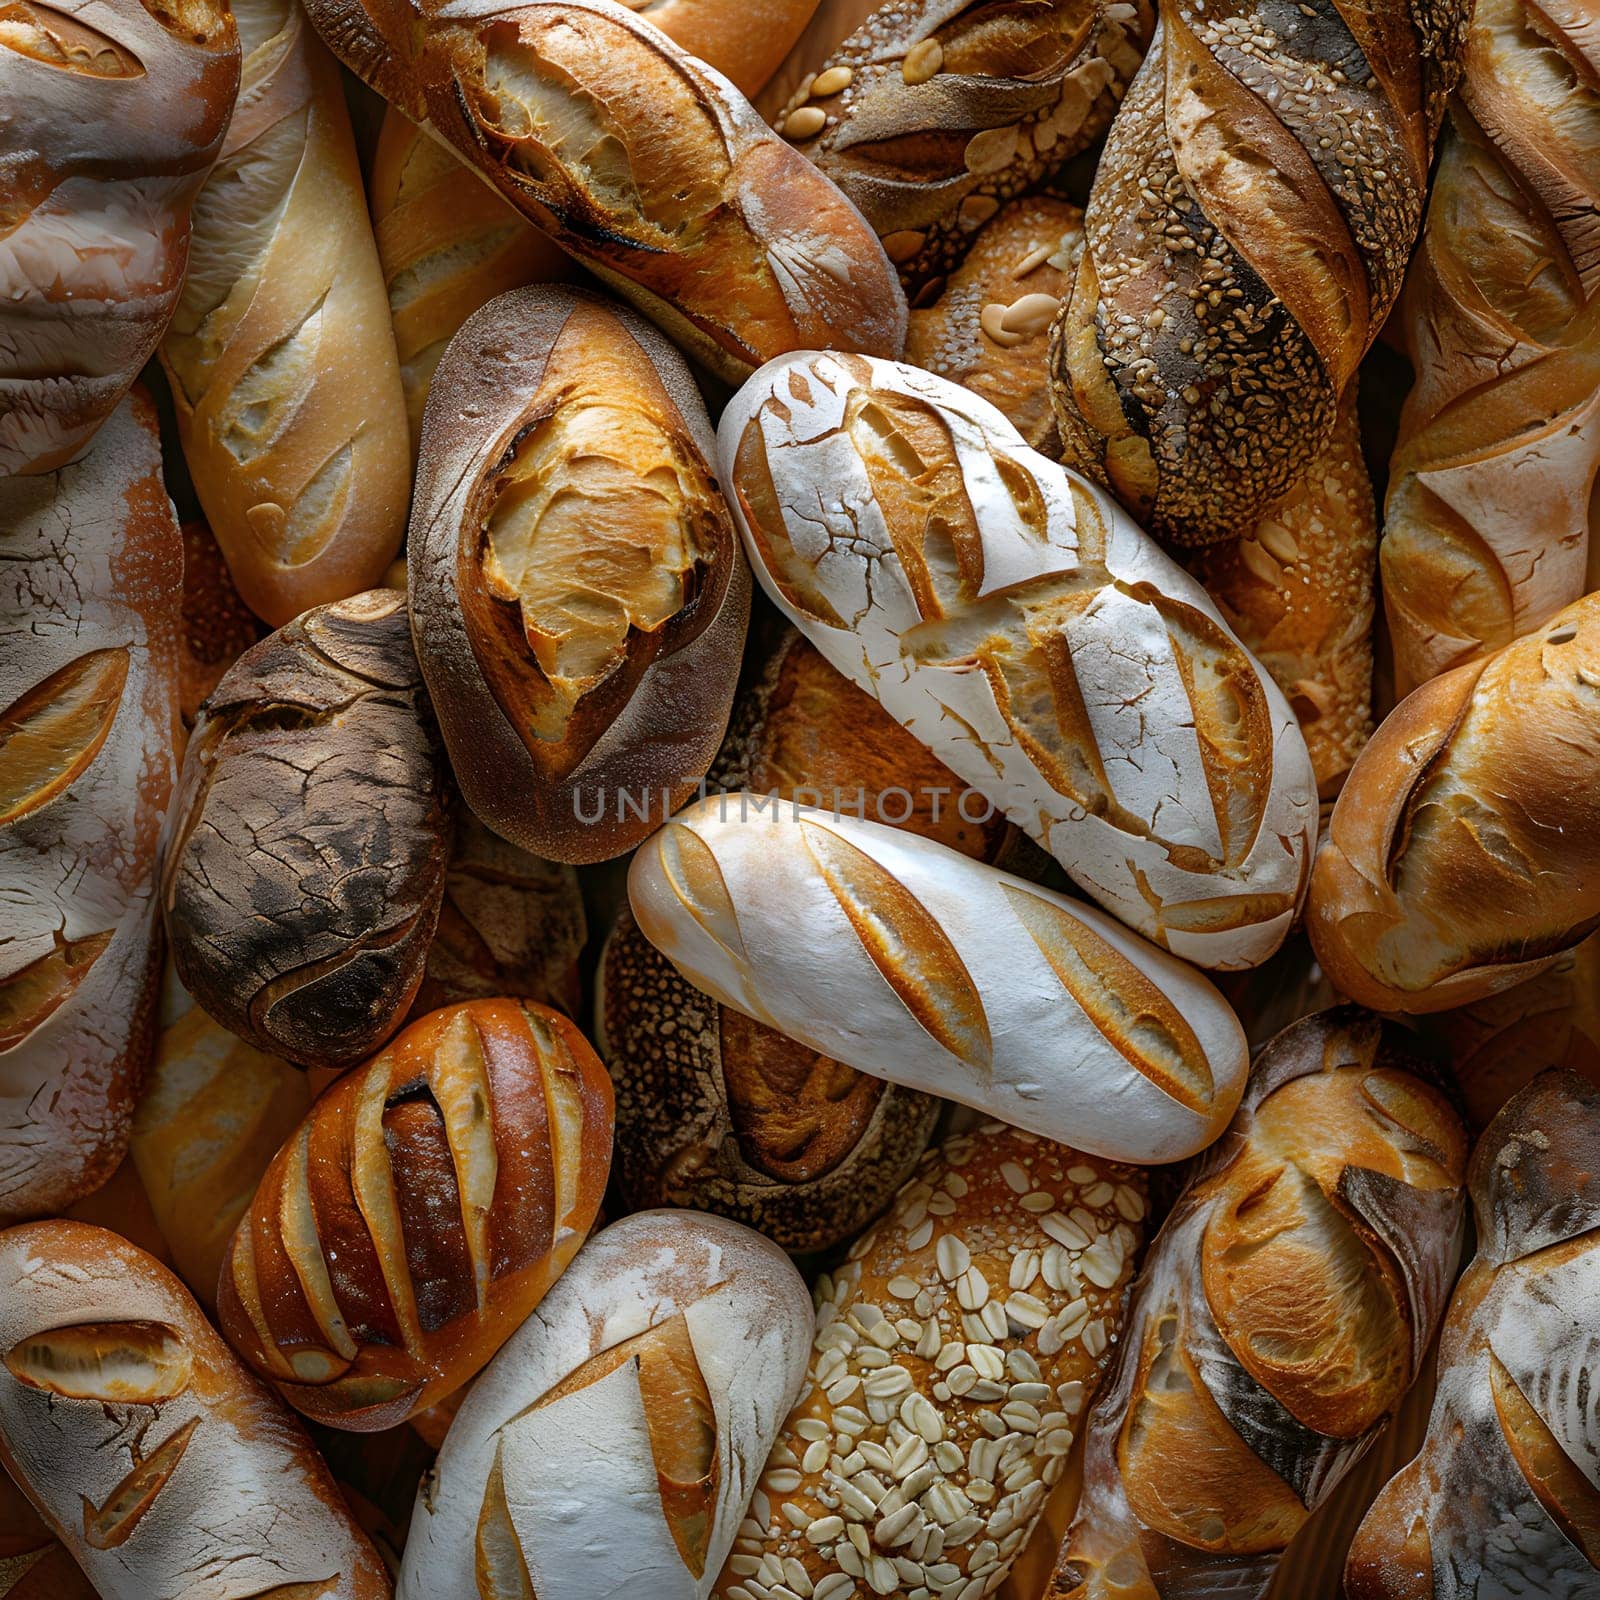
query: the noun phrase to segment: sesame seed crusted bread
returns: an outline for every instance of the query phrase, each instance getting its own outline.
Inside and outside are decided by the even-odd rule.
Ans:
[[[1278,1035],[1258,1058],[1241,1108],[1225,1136],[1199,1159],[1133,1287],[1118,1362],[1089,1426],[1079,1507],[1046,1600],[1258,1600],[1269,1588],[1280,1554],[1393,1415],[1418,1373],[1442,1313],[1462,1245],[1467,1137],[1459,1118],[1398,1029],[1353,1006],[1305,1018]]]
[[[1138,67],[1154,24],[1150,0],[1047,0],[1042,3],[992,4],[985,0],[888,0],[801,83],[776,125],[854,201],[881,239],[915,305],[930,304],[981,228],[1007,202],[1045,178],[1100,136]]]
[[[1339,399],[1395,300],[1420,225],[1433,140],[1456,72],[1468,0],[1221,0],[1163,0],[1157,34],[1107,139],[1086,210],[1087,243],[1072,292],[1052,331],[1051,371],[1066,460],[1110,487],[1148,531],[1179,544],[1206,544],[1242,535],[1296,487],[1334,426]]]
[[[1400,694],[1442,671],[1498,649],[1597,585],[1590,573],[1591,496],[1600,464],[1600,52],[1600,19],[1585,0],[1479,0],[1467,39],[1461,90],[1451,104],[1429,211],[1400,317],[1417,380],[1407,400],[1393,460],[1382,549],[1384,593]]]
[[[817,1285],[818,1314],[806,1386],[785,1424],[715,1591],[719,1600],[764,1600],[793,1592],[822,1600],[924,1593],[939,1600],[976,1600],[996,1587],[1027,1540],[1070,1451],[1118,1339],[1122,1296],[1141,1240],[1146,1198],[1141,1174],[995,1122],[931,1151],[887,1217],[852,1248],[848,1262]]]

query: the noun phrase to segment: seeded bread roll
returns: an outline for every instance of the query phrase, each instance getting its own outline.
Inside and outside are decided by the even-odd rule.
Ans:
[[[244,57],[239,103],[217,164],[194,208],[194,233],[183,294],[161,347],[185,457],[195,488],[245,602],[274,627],[313,606],[339,600],[378,584],[403,535],[409,485],[403,398],[380,270],[338,67],[314,34],[295,0],[231,0]]]
[[[258,641],[266,630],[239,595],[217,542],[203,521],[183,523],[182,629],[179,641],[180,659],[181,715],[185,729],[192,730],[201,705],[225,673],[245,650]]]
[[[67,9],[41,4],[9,5],[0,21],[0,170],[5,173],[0,211],[0,480],[16,474],[53,472],[78,456],[119,404],[159,341],[177,303],[185,274],[192,203],[220,149],[239,85],[239,43],[228,7],[213,0],[151,6],[135,0],[86,0]]]
[[[756,1600],[799,1568],[817,1600],[843,1600],[848,1594],[977,1596],[999,1585],[1056,1483],[1119,1334],[1122,1293],[1140,1243],[1146,1203],[1140,1174],[996,1123],[931,1151],[887,1218],[853,1247],[847,1263],[817,1285],[817,1328],[806,1385],[782,1432],[716,1590],[720,1600]]]
[[[1339,399],[1394,303],[1421,223],[1432,146],[1457,67],[1471,0],[1328,0],[1323,5],[1285,6],[1273,0],[1162,0],[1157,36],[1117,116],[1096,173],[1086,215],[1087,247],[1051,338],[1051,376],[1067,461],[1111,488],[1144,528],[1179,545],[1208,544],[1244,535],[1298,485],[1334,428]]]
[[[1580,0],[1480,0],[1467,36],[1461,92],[1452,103],[1430,207],[1400,318],[1417,380],[1407,400],[1391,470],[1382,553],[1385,599],[1400,694],[1442,671],[1502,648],[1595,586],[1586,575],[1600,439],[1600,39],[1592,6]]]
[[[622,0],[628,9],[655,26],[690,54],[727,77],[742,94],[753,99],[773,75],[817,9],[818,0],[766,0],[761,6],[751,6],[739,0]]]
[[[182,542],[162,480],[155,411],[137,392],[122,403],[81,460],[54,473],[0,480],[0,878],[0,1223],[56,1212],[108,1179],[124,1155],[133,1106],[154,1039],[159,963],[156,935],[156,854],[161,820],[172,792],[181,729],[178,643]]]
[[[1550,1072],[1520,1091],[1493,1122],[1472,1157],[1471,1190],[1478,1227],[1478,1251],[1456,1290],[1440,1342],[1438,1389],[1423,1451],[1379,1495],[1358,1534],[1344,1573],[1349,1600],[1478,1600],[1504,1594],[1579,1600],[1600,1592],[1600,1424],[1593,1398],[1600,1375],[1600,1089],[1568,1072]]]
[[[1258,1058],[1240,1110],[1224,1138],[1201,1158],[1154,1246],[1131,1296],[1125,1342],[1087,1437],[1083,1494],[1048,1593],[1050,1600],[1192,1600],[1223,1594],[1241,1600],[1264,1596],[1281,1552],[1390,1419],[1420,1369],[1456,1272],[1464,1221],[1465,1130],[1444,1096],[1420,1075],[1399,1031],[1352,1006],[1304,1019],[1279,1035]]]
[[[804,1381],[813,1318],[805,1284],[780,1250],[759,1235],[723,1218],[660,1210],[631,1216],[590,1239],[560,1281],[473,1385],[419,1494],[398,1592],[403,1600],[470,1600],[514,1594],[569,1600],[633,1594],[653,1600],[703,1600],[710,1594],[782,1422]]]
[[[1372,632],[1378,531],[1373,493],[1362,453],[1354,381],[1341,402],[1335,426],[1298,490],[1236,542],[1199,551],[1189,567],[1205,586],[1232,630],[1283,690],[1304,735],[1321,797],[1334,799],[1372,730]]]
[[[208,1013],[257,1048],[304,1065],[349,1066],[377,1048],[400,1025],[418,988],[441,900],[449,839],[446,770],[414,655],[403,594],[385,589],[312,610],[244,653],[209,696],[192,736],[163,846],[162,903],[169,943],[179,979]]]
[[[373,158],[369,188],[376,243],[386,285],[415,463],[420,440],[424,408],[434,373],[452,337],[470,315],[499,294],[531,283],[562,280],[574,274],[572,262],[559,247],[490,187],[474,179],[458,155],[390,106],[386,109]]]
[[[727,508],[713,475],[714,441],[698,390],[682,358],[648,324],[594,296],[564,287],[540,286],[501,296],[467,321],[437,371],[425,422],[407,565],[417,653],[463,795],[474,812],[503,837],[544,857],[578,863],[605,859],[630,849],[692,794],[721,741],[736,685],[749,608],[749,576]]]
[[[56,1220],[7,1230],[0,1237],[0,1457],[107,1600],[234,1600],[240,1596],[316,1596],[320,1600],[386,1600],[392,1591],[382,1562],[354,1521],[312,1444],[275,1396],[241,1366],[174,1276],[146,1254],[107,1230]]]
[[[470,1380],[536,1305],[583,1241],[605,1190],[612,1135],[612,1094],[603,1067],[571,1022],[549,1008],[503,999],[447,1007],[407,1027],[382,1053],[326,1090],[268,1168],[231,1242],[217,1293],[221,1327],[245,1360],[309,1417],[332,1426],[366,1432],[394,1426]]]
[[[130,1153],[175,1270],[205,1309],[214,1308],[219,1274],[233,1230],[246,1209],[269,1162],[308,1110],[313,1096],[305,1074],[281,1059],[260,1052],[211,1019],[188,995],[169,965],[163,987],[160,1034],[151,1071],[134,1115]]]
[[[897,356],[903,343],[905,305],[891,266],[870,227],[827,179],[772,132],[726,79],[612,0],[549,0],[521,5],[500,0],[427,0],[413,8],[392,0],[310,0],[306,10],[324,38],[354,72],[417,123],[427,125],[569,253],[660,323],[676,343],[732,382],[783,350],[835,346]]]
[[[1242,1029],[1213,987],[1191,968],[1133,936],[1104,914],[898,829],[741,793],[709,798],[679,814],[635,855],[629,875],[629,903],[642,931],[691,982],[725,1004],[860,1072],[945,1096],[1050,1138],[1073,1131],[1078,1145],[1118,1159],[1152,1163],[1180,1159],[1212,1141],[1233,1113],[1247,1067]]]
[[[870,693],[945,763],[1054,854],[1081,888],[1139,932],[1184,958],[1222,969],[1256,964],[1271,954],[1290,929],[1308,876],[1317,818],[1315,783],[1305,744],[1283,695],[1229,632],[1204,590],[1137,530],[1110,498],[1028,448],[1001,414],[968,390],[903,364],[809,353],[770,364],[725,409],[719,431],[720,471],[762,587],[833,665]]]
[[[966,386],[1005,414],[1029,447],[1057,460],[1062,452],[1048,386],[1040,381],[1051,324],[1070,283],[1083,243],[1081,209],[1049,195],[1036,195],[1010,202],[977,232],[965,257],[932,305],[910,312],[905,358],[907,363]]]
[[[1426,1012],[1470,1004],[1530,978],[1592,932],[1600,920],[1600,724],[1595,687],[1600,681],[1600,594],[1574,604],[1486,661],[1468,664],[1424,683],[1390,715],[1359,758],[1333,811],[1328,839],[1318,855],[1306,920],[1320,964],[1344,995],[1388,1011]]]
[[[966,253],[976,232],[997,210],[1093,143],[1104,130],[1143,56],[1155,20],[1150,0],[1045,0],[1038,4],[996,5],[983,0],[889,0],[837,49],[791,99],[778,125],[852,200],[881,238],[914,304],[929,304]]]

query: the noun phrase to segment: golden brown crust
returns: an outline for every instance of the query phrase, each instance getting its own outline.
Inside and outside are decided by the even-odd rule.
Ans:
[[[688,52],[723,74],[746,96],[754,99],[777,69],[818,8],[818,0],[769,0],[757,7],[740,0],[622,0],[626,7],[658,28]]]
[[[577,1029],[559,1012],[501,999],[447,1007],[411,1024],[384,1052],[325,1092],[270,1165],[232,1242],[219,1287],[220,1325],[245,1359],[309,1416],[337,1427],[371,1431],[396,1425],[467,1382],[528,1314],[582,1243],[604,1191],[611,1147],[613,1096],[603,1068]]]
[[[904,300],[886,255],[857,211],[814,167],[771,132],[730,84],[612,0],[570,0],[526,6],[471,0],[445,7],[430,0],[417,17],[393,0],[316,0],[307,10],[327,41],[349,66],[418,122],[426,123],[560,245],[664,326],[676,342],[730,380],[790,349],[841,347],[897,355],[904,338]]]
[[[1400,317],[1417,380],[1407,400],[1391,471],[1382,554],[1385,599],[1400,694],[1444,670],[1500,649],[1594,586],[1586,577],[1591,495],[1600,461],[1600,40],[1591,7],[1569,0],[1482,0],[1467,37],[1463,86],[1451,109],[1420,247]]]
[[[1041,3],[988,3],[984,0],[892,0],[878,9],[800,85],[775,124],[840,187],[876,230],[915,305],[929,305],[971,245],[974,233],[1000,208],[1089,146],[1101,134],[1138,67],[1155,20],[1149,0],[1046,0]]]
[[[1055,460],[1061,457],[1061,442],[1047,384],[1042,379],[1051,324],[1069,290],[1083,246],[1082,211],[1069,202],[1046,195],[1033,195],[1007,204],[981,227],[933,304],[910,312],[905,360],[971,388],[1011,420],[1028,445]]]
[[[1359,758],[1333,811],[1328,839],[1316,858],[1306,921],[1321,965],[1344,994],[1379,1009],[1421,1013],[1470,1004],[1532,976],[1590,933],[1600,919],[1600,792],[1593,779],[1600,655],[1600,597],[1589,597],[1559,612],[1542,627],[1484,662],[1470,663],[1423,684],[1390,715]]]
[[[1231,628],[1283,690],[1305,736],[1320,794],[1325,801],[1334,798],[1372,730],[1372,630],[1377,539],[1376,509],[1362,452],[1353,381],[1340,405],[1338,420],[1299,488],[1236,542],[1206,549],[1189,562],[1191,571],[1203,582]]]
[[[1052,331],[1051,377],[1067,460],[1109,486],[1147,529],[1180,544],[1205,544],[1241,535],[1294,489],[1334,426],[1337,401],[1394,301],[1421,218],[1429,155],[1467,16],[1463,0],[1386,0],[1372,7],[1336,0],[1290,8],[1248,0],[1167,0],[1157,36],[1113,126],[1091,192],[1078,280]]]
[[[544,285],[500,297],[467,322],[436,374],[415,501],[409,570],[418,655],[466,802],[497,832],[539,855],[574,862],[601,860],[630,848],[691,795],[715,753],[733,697],[749,606],[749,575],[730,516],[712,474],[713,442],[698,391],[680,356],[642,320],[581,291]]]

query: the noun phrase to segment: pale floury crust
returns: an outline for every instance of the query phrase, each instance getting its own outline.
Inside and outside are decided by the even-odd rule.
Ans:
[[[179,646],[182,539],[163,484],[154,410],[138,393],[124,401],[81,460],[54,473],[0,480],[0,722],[8,748],[0,827],[0,1004],[8,1024],[0,1053],[0,1223],[58,1211],[108,1178],[125,1150],[134,1099],[154,1040],[159,963],[156,944],[156,855],[161,819],[173,790],[179,741]]]
[[[635,856],[629,879],[630,902],[642,931],[691,981],[724,1003],[864,1072],[959,1101],[1016,1125],[1122,1161],[1160,1162],[1180,1159],[1209,1144],[1228,1122],[1243,1086],[1247,1051],[1238,1021],[1206,978],[1093,909],[897,829],[783,803],[733,795],[709,798],[679,814]]]
[[[1309,872],[1317,815],[1315,780],[1303,738],[1283,695],[1227,629],[1205,591],[1138,530],[1109,496],[1028,449],[1002,414],[963,388],[902,364],[806,352],[769,364],[729,403],[719,430],[719,464],[757,576],[770,596],[838,669],[870,692],[952,769],[1052,852],[1084,890],[1138,931],[1184,958],[1219,969],[1256,965],[1274,951],[1291,928]]]
[[[772,1242],[732,1221],[695,1212],[655,1211],[632,1215],[595,1236],[473,1386],[419,1492],[398,1593],[410,1600],[477,1600],[482,1593],[535,1593],[543,1600],[588,1600],[635,1595],[653,1600],[705,1600],[727,1555],[778,1431],[804,1380],[812,1326],[811,1300],[796,1269]],[[485,1574],[525,1586],[484,1586]]]
[[[106,1600],[142,1600],[181,1595],[187,1600],[229,1600],[276,1593],[284,1587],[326,1600],[387,1600],[391,1587],[381,1560],[352,1517],[320,1457],[278,1397],[242,1367],[169,1270],[114,1233],[57,1219],[0,1233],[0,1462],[27,1490]]]

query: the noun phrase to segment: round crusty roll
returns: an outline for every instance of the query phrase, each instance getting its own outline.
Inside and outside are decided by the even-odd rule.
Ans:
[[[1348,1005],[1308,1017],[1280,1033],[1258,1057],[1240,1110],[1224,1137],[1198,1160],[1132,1289],[1123,1348],[1088,1432],[1081,1499],[1046,1600],[1166,1600],[1213,1595],[1260,1600],[1285,1547],[1389,1422],[1420,1371],[1448,1297],[1464,1232],[1467,1137],[1460,1119],[1401,1030]]]
[[[169,946],[181,982],[208,1013],[258,1049],[303,1065],[345,1067],[365,1058],[399,1027],[420,984],[441,901],[450,835],[448,774],[419,673],[402,593],[383,589],[311,610],[244,653],[208,696],[191,737],[163,845],[161,898]]]
[[[76,458],[115,409],[158,344],[178,301],[186,266],[193,202],[221,147],[240,81],[239,42],[228,6],[216,0],[145,4],[135,0],[83,0],[70,6],[10,4],[0,16],[0,276],[0,477],[53,471]]]
[[[1389,716],[1360,756],[1332,813],[1328,838],[1317,856],[1306,922],[1321,966],[1344,994],[1377,1010],[1427,1013],[1472,1003],[1533,976],[1600,925],[1600,596],[1577,602],[1484,662],[1469,663],[1422,685]]]
[[[1338,402],[1396,299],[1422,219],[1433,140],[1454,78],[1471,0],[1328,0],[1316,7],[1265,0],[1161,0],[1156,37],[1115,119],[1095,174],[1086,214],[1087,247],[1052,334],[1050,372],[1066,460],[1108,486],[1148,531],[1180,545],[1208,544],[1243,535],[1298,485],[1334,427]]]
[[[1053,854],[1081,889],[1140,933],[1184,959],[1220,969],[1256,965],[1287,936],[1305,889],[1317,826],[1316,784],[1303,738],[1282,693],[1231,633],[1204,589],[1135,526],[1111,497],[1027,447],[1004,415],[968,389],[908,365],[845,354],[804,352],[769,364],[735,395],[719,422],[719,466],[755,572],[767,594],[836,668],[870,693],[939,759]]]
[[[465,323],[436,372],[425,419],[408,554],[411,615],[418,657],[465,801],[503,837],[543,857],[577,863],[607,859],[633,847],[692,794],[717,751],[734,696],[749,610],[749,576],[726,504],[713,476],[714,440],[698,390],[683,359],[648,323],[596,296],[562,286],[537,286],[498,297]]]
[[[584,1600],[630,1595],[650,1600],[707,1600],[783,1422],[805,1379],[813,1322],[810,1297],[796,1269],[773,1243],[732,1221],[690,1212],[656,1211],[628,1216],[586,1242],[560,1281],[479,1377],[451,1425],[436,1463],[419,1491],[397,1593],[401,1600],[479,1600],[485,1596],[538,1596],[540,1600]]]
[[[728,80],[613,0],[422,0],[309,0],[310,20],[348,67],[414,121],[429,128],[571,255],[660,324],[677,345],[732,382],[782,351],[817,345],[898,354],[904,339],[905,301],[892,267],[867,222],[830,181],[772,132]]]
[[[799,1570],[820,1600],[843,1600],[847,1595],[977,1597],[998,1587],[1067,1467],[1069,1452],[1119,1336],[1123,1295],[1141,1240],[1146,1201],[1141,1174],[994,1122],[931,1151],[887,1218],[853,1246],[847,1263],[817,1284],[818,1312],[811,1365],[717,1586],[718,1600],[757,1600],[780,1584],[805,1593],[787,1574]]]
[[[123,402],[80,460],[52,474],[0,479],[0,908],[0,1224],[59,1211],[109,1178],[125,1153],[132,1110],[154,1039],[159,968],[155,878],[157,846],[181,745],[179,635],[182,540],[162,479],[155,408],[137,391]]]
[[[0,1457],[106,1600],[232,1600],[242,1595],[349,1600],[387,1600],[391,1590],[384,1564],[355,1522],[315,1449],[275,1395],[241,1366],[175,1276],[146,1254],[107,1230],[55,1219],[0,1232]]]
[[[1227,1124],[1242,1090],[1247,1065],[1244,1035],[1234,1014],[1204,977],[1098,911],[898,829],[741,792],[710,797],[681,813],[635,854],[627,882],[632,911],[646,937],[694,984],[725,1004],[856,1070],[958,1101],[1049,1138],[1073,1134],[1077,1145],[1123,1161],[1177,1161],[1210,1143]]]
[[[306,1415],[332,1426],[368,1432],[397,1425],[470,1380],[539,1301],[572,1257],[593,1221],[607,1182],[612,1137],[612,1091],[604,1069],[574,1024],[554,1010],[510,999],[448,1006],[408,1026],[380,1055],[328,1088],[270,1164],[231,1242],[217,1292],[221,1327],[240,1354]]]
[[[1350,1549],[1342,1591],[1352,1600],[1484,1600],[1499,1595],[1582,1600],[1600,1593],[1600,1424],[1594,1397],[1600,1385],[1600,1088],[1569,1072],[1545,1072],[1515,1096],[1489,1126],[1473,1154],[1470,1181],[1479,1248],[1457,1287],[1440,1339],[1438,1385],[1422,1451],[1378,1494]]]

